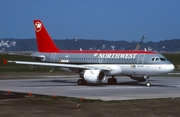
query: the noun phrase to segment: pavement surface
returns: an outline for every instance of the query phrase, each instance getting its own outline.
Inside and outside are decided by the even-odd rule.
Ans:
[[[180,78],[178,77],[152,77],[150,78],[151,86],[152,87],[147,87],[145,86],[145,82],[138,82],[133,80],[128,77],[116,77],[118,83],[115,85],[108,85],[106,80],[106,82],[102,84],[89,84],[86,86],[78,86],[77,84],[77,80],[80,79],[76,76],[43,76],[24,76],[19,78],[11,76],[13,77],[9,78],[1,78],[0,83],[0,91],[4,91],[6,92],[8,91],[21,93],[28,94],[29,94],[30,91],[32,94],[45,95],[53,95],[62,96],[73,97],[89,99],[111,100],[120,100],[139,99],[143,99],[164,98],[171,98],[180,97]]]

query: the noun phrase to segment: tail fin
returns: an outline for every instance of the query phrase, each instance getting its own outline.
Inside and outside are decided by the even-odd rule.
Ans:
[[[40,20],[34,20],[34,25],[36,36],[37,43],[38,47],[38,51],[41,52],[58,52],[60,51],[56,46],[49,35],[45,28],[43,24]]]

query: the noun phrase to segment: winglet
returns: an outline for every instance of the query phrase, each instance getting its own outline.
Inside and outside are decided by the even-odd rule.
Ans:
[[[6,65],[8,61],[7,60],[3,58],[3,64]]]
[[[41,52],[58,52],[60,51],[56,46],[50,36],[46,30],[46,29],[43,24],[40,20],[34,20],[34,26],[36,37],[38,47],[38,51]]]

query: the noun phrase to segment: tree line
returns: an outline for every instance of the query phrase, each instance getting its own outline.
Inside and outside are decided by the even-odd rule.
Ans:
[[[80,49],[85,50],[131,50],[135,49],[135,48],[138,43],[138,41],[134,41],[130,42],[122,40],[116,41],[104,40],[100,40],[82,39],[77,39],[79,40],[71,39],[65,39],[61,40],[57,39],[54,39],[53,41],[58,48],[65,50],[76,50]],[[180,39],[172,39],[170,40],[164,40],[157,42],[150,41],[146,42],[142,42],[142,44],[140,48],[140,50],[146,49],[147,50],[162,52],[179,52],[180,50]],[[5,39],[0,39],[0,40],[7,41],[11,41],[16,42],[16,46],[4,48],[4,51],[37,51],[37,48],[36,39],[19,39],[7,38]],[[0,47],[0,50],[2,50],[2,47]]]

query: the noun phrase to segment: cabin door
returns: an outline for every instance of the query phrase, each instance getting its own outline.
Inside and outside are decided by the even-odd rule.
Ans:
[[[102,63],[103,58],[99,57],[99,63]]]
[[[50,57],[50,61],[51,63],[55,63],[55,57],[57,53],[52,53]]]
[[[145,54],[139,54],[138,60],[137,63],[138,67],[143,67],[144,57],[145,59]]]

